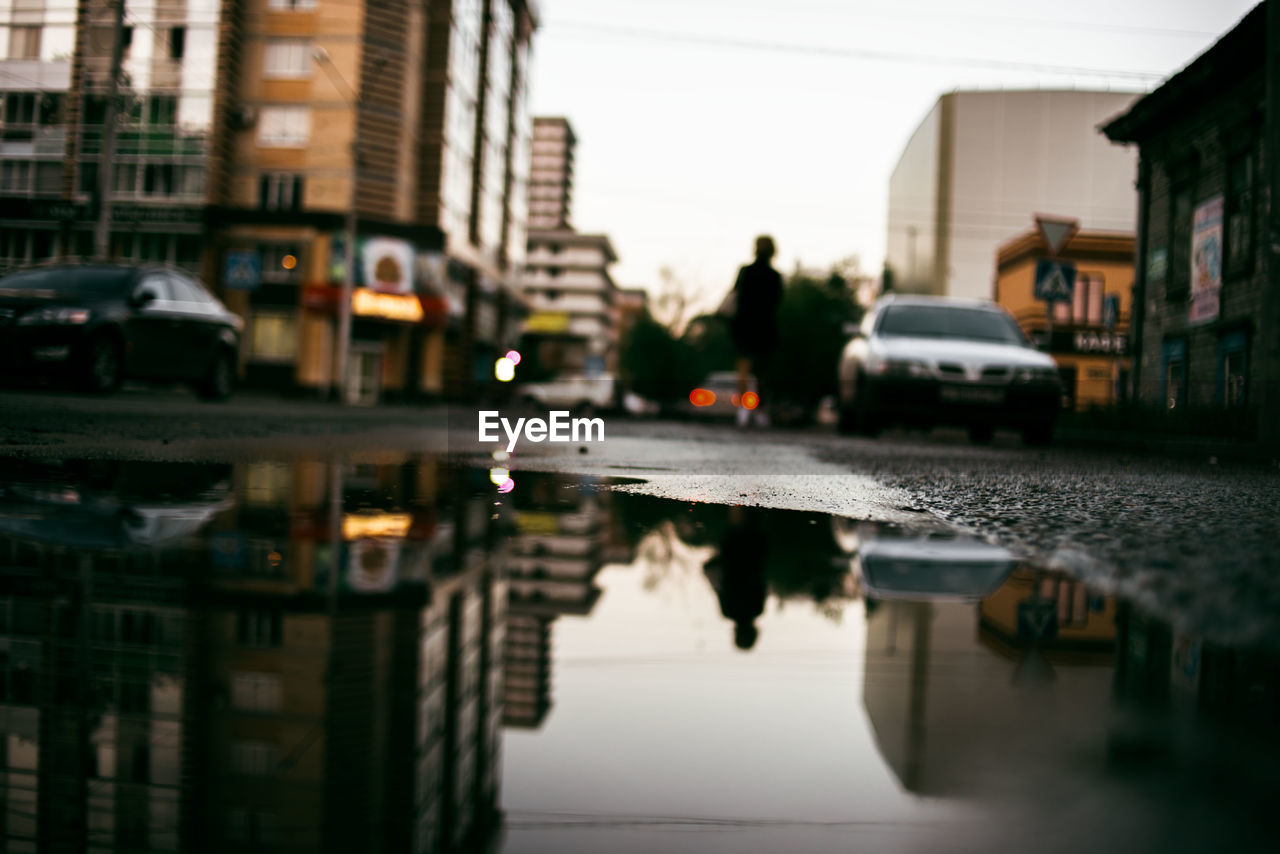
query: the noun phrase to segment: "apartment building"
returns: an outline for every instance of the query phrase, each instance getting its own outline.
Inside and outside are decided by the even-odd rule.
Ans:
[[[525,248],[531,121],[526,104],[528,63],[538,10],[529,0],[252,0],[194,5],[176,2],[126,3],[119,128],[110,199],[98,199],[97,178],[113,39],[112,12],[107,0],[88,0],[82,19],[54,0],[3,0],[0,39],[9,52],[0,63],[0,268],[91,254],[97,209],[105,202],[112,211],[111,256],[125,260],[165,262],[197,271],[246,322],[242,377],[251,386],[307,393],[342,393],[349,401],[469,395],[489,372],[495,351],[515,343],[525,310],[519,287]],[[354,288],[346,375],[336,377],[340,307],[350,258]]]
[[[574,152],[577,142],[570,123],[564,117],[535,117],[533,124],[532,151],[529,188],[529,228],[534,229],[566,229],[572,227],[570,221],[573,180]]]

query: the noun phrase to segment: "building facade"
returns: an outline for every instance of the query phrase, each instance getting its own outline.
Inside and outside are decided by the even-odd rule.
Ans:
[[[519,284],[524,256],[531,124],[527,106],[527,74],[537,9],[527,0],[226,0],[205,4],[127,4],[121,84],[122,109],[109,199],[96,193],[114,30],[107,0],[87,0],[78,11],[43,1],[5,0],[0,15],[10,58],[0,61],[0,89],[5,103],[0,134],[0,266],[8,268],[51,259],[90,256],[97,210],[106,203],[112,212],[110,255],[118,259],[176,264],[197,272],[246,322],[242,374],[248,385],[313,393],[342,393],[349,401],[472,395],[491,372],[493,354],[515,342],[524,310]],[[346,376],[338,378],[339,309],[350,258],[354,288]]]
[[[530,370],[552,373],[582,373],[596,375],[616,368],[619,334],[616,304],[619,290],[608,270],[617,259],[609,238],[601,234],[583,234],[567,229],[530,231],[524,286],[531,313],[527,319],[522,348],[532,359]]]
[[[1024,229],[1028,211],[1051,211],[1078,219],[1085,229],[1130,232],[1134,231],[1133,154],[1102,143],[1095,130],[1099,122],[1125,108],[1136,96],[1122,92],[1038,91],[969,91],[944,94],[913,133],[890,179],[886,266],[895,291],[990,299],[994,295],[990,261],[999,245]]]
[[[529,187],[529,228],[534,229],[561,229],[572,228],[570,221],[572,198],[574,155],[577,140],[567,119],[560,117],[535,117],[533,121],[532,150]]]
[[[1130,375],[1129,324],[1133,277],[1134,239],[1132,235],[1078,231],[1051,257],[1072,266],[1075,272],[1073,299],[1049,303],[1034,296],[1038,268],[1051,254],[1039,229],[1033,229],[1000,246],[996,258],[995,300],[1012,313],[1024,331],[1057,361],[1062,380],[1065,410],[1114,405],[1127,399]]]
[[[1170,411],[1227,410],[1229,418],[1248,428],[1257,427],[1265,397],[1280,384],[1280,290],[1269,249],[1265,130],[1270,100],[1265,70],[1267,52],[1266,5],[1261,3],[1207,52],[1102,129],[1110,141],[1138,144],[1139,244],[1135,285],[1135,373],[1137,396],[1143,403]]]

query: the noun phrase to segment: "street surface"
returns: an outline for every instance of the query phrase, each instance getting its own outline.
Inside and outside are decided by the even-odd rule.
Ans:
[[[478,742],[420,754],[499,763],[494,815],[424,812],[417,832],[461,833],[458,851],[615,851],[1080,850],[1265,850],[1274,833],[1280,685],[1280,466],[1228,465],[1217,460],[1022,446],[1013,433],[976,447],[958,433],[890,433],[876,439],[839,437],[830,427],[778,430],[607,417],[603,443],[521,443],[507,460],[476,442],[476,412],[459,407],[348,408],[243,395],[221,406],[178,392],[127,391],[110,399],[53,393],[0,393],[0,534],[12,568],[2,577],[15,602],[46,589],[17,582],[30,555],[70,548],[117,573],[116,553],[184,551],[174,566],[191,604],[164,619],[216,626],[200,609],[279,609],[261,573],[291,572],[283,629],[236,628],[294,662],[316,654],[289,621],[356,620],[371,607],[429,628],[476,615],[498,655],[466,652],[475,627],[433,635],[449,643],[419,663],[461,686],[443,715],[496,715],[500,730],[456,722],[430,731]],[[287,756],[351,735],[355,719],[296,705],[332,678],[297,677],[271,696],[330,735],[278,746]],[[189,690],[229,691],[217,667],[190,660]],[[351,657],[329,673],[378,674],[352,636]],[[343,830],[354,840],[384,819],[352,809]],[[393,689],[352,682],[356,706]],[[436,769],[415,785],[448,787],[456,771]],[[183,778],[199,781],[218,771],[195,764]],[[489,679],[456,675],[470,666],[491,668]]]

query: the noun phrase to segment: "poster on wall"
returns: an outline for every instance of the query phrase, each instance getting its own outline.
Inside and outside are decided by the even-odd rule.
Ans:
[[[1218,195],[1197,206],[1194,213],[1192,228],[1191,268],[1191,296],[1189,314],[1189,322],[1196,323],[1212,321],[1218,317],[1220,306],[1223,235],[1223,196]]]
[[[361,257],[364,285],[380,293],[399,294],[413,294],[414,253],[412,247],[408,242],[393,238],[373,237],[363,241]]]

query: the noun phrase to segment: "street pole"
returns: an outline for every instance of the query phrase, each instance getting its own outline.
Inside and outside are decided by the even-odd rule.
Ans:
[[[110,253],[111,197],[113,188],[120,77],[123,63],[125,0],[115,0],[111,60],[101,148],[98,164],[98,209],[94,235],[94,257],[101,260],[107,259]]]

